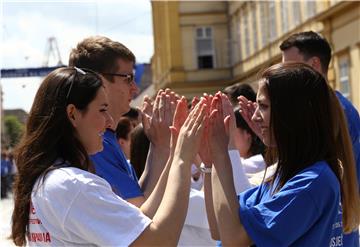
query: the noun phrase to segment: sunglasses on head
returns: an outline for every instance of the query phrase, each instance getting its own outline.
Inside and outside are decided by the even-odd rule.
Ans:
[[[91,73],[89,74],[93,74],[97,76],[98,74],[95,72],[89,69],[73,67],[74,71],[75,69],[75,74],[70,83],[70,85],[68,91],[66,95],[66,103],[68,100],[70,95],[74,82],[78,77],[78,75],[85,75]]]

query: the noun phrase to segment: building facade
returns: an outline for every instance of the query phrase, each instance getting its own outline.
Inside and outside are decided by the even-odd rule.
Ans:
[[[360,2],[354,1],[322,0],[320,1],[152,1],[154,41],[155,48],[151,63],[153,76],[153,85],[155,90],[168,87],[180,94],[190,98],[196,95],[200,95],[204,92],[213,93],[237,82],[243,82],[250,83],[255,89],[257,86],[257,78],[259,71],[273,64],[281,61],[280,42],[293,33],[309,30],[313,30],[322,33],[329,41],[333,49],[333,55],[328,76],[330,84],[350,99],[358,110],[360,109]]]

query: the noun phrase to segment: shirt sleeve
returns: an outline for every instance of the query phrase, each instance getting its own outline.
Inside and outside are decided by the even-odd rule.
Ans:
[[[142,196],[143,196],[143,194],[139,185],[137,181],[136,181],[127,174],[123,172],[119,171],[113,171],[117,173],[112,176],[108,176],[104,177],[109,183],[111,185],[113,192],[120,196],[122,198],[126,200],[137,197]]]
[[[105,181],[97,180],[84,185],[75,199],[69,207],[64,223],[64,229],[76,235],[85,240],[98,246],[127,246],[137,239],[138,237],[152,221],[137,208],[114,194],[108,186]]]
[[[244,196],[240,196],[240,208],[239,210],[241,222],[252,240],[258,246],[278,247],[283,246],[289,246],[313,225],[319,216],[318,210],[314,202],[309,194],[305,192],[293,193],[289,193],[285,192],[279,192],[268,201],[252,206],[254,198],[253,198],[248,202],[246,196],[254,196],[250,194]]]
[[[234,184],[237,195],[238,194],[250,188],[251,186],[243,168],[239,152],[238,150],[230,150],[228,151],[232,167]]]

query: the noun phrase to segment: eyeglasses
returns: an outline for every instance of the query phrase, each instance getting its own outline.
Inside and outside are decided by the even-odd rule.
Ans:
[[[125,77],[127,79],[127,83],[130,84],[134,81],[134,75],[133,73],[129,74],[113,73],[101,73],[104,75],[117,76],[121,77]]]
[[[68,102],[69,97],[74,83],[77,78],[79,74],[84,75],[85,75],[89,73],[96,75],[98,78],[98,74],[95,72],[89,69],[88,69],[73,67],[74,70],[75,68],[75,74],[70,83],[70,85],[68,91],[66,95],[66,102]]]

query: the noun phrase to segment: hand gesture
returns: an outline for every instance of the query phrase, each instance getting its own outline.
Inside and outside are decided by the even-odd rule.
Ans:
[[[228,134],[225,129],[225,124],[229,124],[230,117],[228,115],[224,120],[224,115],[223,110],[221,93],[217,93],[212,101],[210,110],[211,112],[209,119],[209,146],[213,161],[215,159],[217,154],[223,152],[227,153],[228,148],[229,138]]]
[[[174,152],[178,136],[179,132],[185,121],[189,113],[188,114],[187,102],[185,97],[182,97],[177,103],[175,112],[174,114],[173,123],[171,127],[171,149],[172,153]]]
[[[201,138],[205,127],[204,123],[207,117],[206,110],[207,105],[205,99],[203,99],[196,105],[194,109],[190,112],[180,130],[176,146],[174,155],[182,160],[191,164],[195,157],[197,153],[200,146]]]
[[[223,117],[225,120],[228,116],[228,122],[225,126],[226,133],[228,134],[229,138],[229,149],[236,149],[235,141],[237,128],[236,124],[236,120],[233,107],[229,99],[226,95],[222,93],[221,95],[221,99],[223,111]]]
[[[238,99],[240,107],[240,109],[239,111],[243,118],[256,135],[262,140],[262,136],[260,126],[255,122],[254,122],[251,120],[257,106],[257,103],[249,100],[245,97],[243,96],[239,96]]]
[[[149,139],[152,145],[156,147],[163,147],[169,149],[170,141],[170,131],[169,127],[171,126],[175,109],[175,104],[171,104],[170,95],[163,90],[159,90],[152,108],[151,118],[147,113],[143,112],[143,116],[142,121],[145,133]],[[145,111],[149,111],[149,107],[145,101],[145,107],[143,107]]]
[[[205,122],[205,129],[204,129],[200,147],[199,151],[199,155],[202,161],[206,167],[211,167],[212,163],[211,152],[210,154],[209,143],[209,126],[208,117]],[[203,94],[205,95],[201,98],[205,100],[207,106],[206,109],[207,114],[210,115],[210,107],[213,96],[211,95]]]

